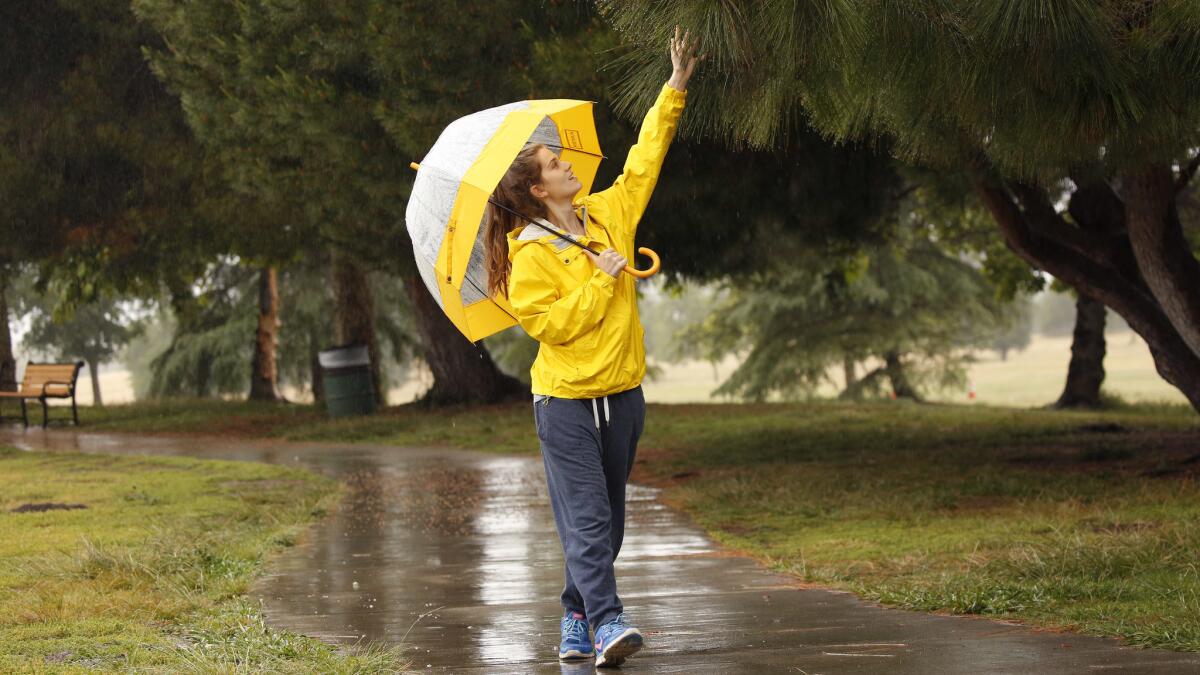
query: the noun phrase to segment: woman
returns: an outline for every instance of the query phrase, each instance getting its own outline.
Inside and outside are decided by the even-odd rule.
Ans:
[[[689,33],[680,38],[678,28],[669,43],[673,72],[644,121],[636,144],[630,151],[621,175],[609,189],[575,199],[582,186],[569,164],[544,145],[532,144],[521,152],[492,195],[506,209],[489,208],[486,234],[490,292],[506,294],[522,327],[541,344],[531,371],[534,414],[557,531],[564,551],[566,584],[560,596],[564,610],[560,659],[596,657],[596,666],[618,665],[644,645],[639,630],[629,624],[617,593],[613,565],[623,539],[625,490],[644,422],[645,402],[640,384],[645,372],[643,332],[637,313],[635,278],[621,272],[633,252],[636,227],[647,204],[685,102],[686,85],[699,59]],[[599,242],[604,249],[599,255],[577,247],[514,215],[518,213],[572,234],[581,243]]]

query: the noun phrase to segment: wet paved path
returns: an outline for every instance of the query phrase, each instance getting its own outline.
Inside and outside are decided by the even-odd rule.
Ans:
[[[128,436],[0,428],[0,442],[26,448],[227,458],[305,465],[349,482],[351,489],[344,506],[271,564],[267,575],[254,589],[271,624],[344,645],[362,640],[404,641],[416,669],[427,672],[476,673],[557,673],[596,672],[589,662],[561,666],[556,657],[562,564],[539,458],[513,458],[457,451],[219,439]],[[724,555],[686,518],[656,503],[653,490],[631,485],[626,540],[617,563],[619,591],[627,611],[646,635],[647,647],[624,664],[623,671],[655,673],[974,673],[1200,673],[1200,655],[1121,647],[1113,640],[1037,631],[1004,622],[882,609],[840,592],[791,588],[790,579],[764,570],[749,559]]]

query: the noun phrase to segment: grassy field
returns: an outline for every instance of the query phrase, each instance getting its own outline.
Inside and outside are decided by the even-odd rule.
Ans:
[[[1200,488],[1200,418],[1187,406],[1135,405],[1099,412],[1065,412],[985,406],[891,403],[857,404],[834,403],[729,405],[711,404],[650,404],[633,479],[663,487],[663,499],[689,513],[713,537],[803,581],[849,590],[890,605],[915,609],[989,615],[1127,639],[1132,644],[1200,651],[1200,580],[1195,563],[1200,546]],[[448,445],[486,451],[534,455],[538,452],[530,404],[422,411],[410,405],[393,407],[367,419],[327,420],[310,407],[212,403],[172,403],[85,412],[85,424],[93,429],[202,431],[336,442],[368,441],[402,445]]]
[[[341,653],[319,641],[266,627],[258,611],[243,595],[267,554],[292,543],[303,527],[335,502],[340,491],[334,482],[306,471],[252,463],[183,459],[24,452],[0,447],[0,672],[302,672],[397,672],[402,665],[397,652],[368,647],[354,654]]]
[[[966,390],[936,392],[931,398],[945,402],[1034,407],[1054,401],[1062,391],[1070,355],[1070,337],[1036,336],[1027,349],[1012,353],[1003,361],[995,352],[981,352],[976,363],[968,369],[976,394],[975,399],[968,399]],[[1130,402],[1185,402],[1184,396],[1157,376],[1146,343],[1131,332],[1111,331],[1107,338],[1105,391]],[[738,360],[731,356],[716,364],[696,361],[662,365],[664,374],[656,380],[646,380],[643,384],[647,401],[657,403],[719,402],[708,395],[737,367]],[[128,371],[113,369],[100,372],[102,394],[109,403],[128,403],[134,400]],[[395,404],[409,403],[424,392],[433,382],[426,368],[417,368],[411,380],[389,391],[389,401]],[[90,405],[92,400],[90,379],[85,370],[80,376],[79,399],[81,405]],[[285,388],[285,395],[294,400],[307,401],[307,393]],[[821,396],[832,397],[839,391],[833,384],[821,389]],[[840,383],[840,368],[829,371],[831,378]]]
[[[710,427],[699,414],[656,425],[655,443],[669,449],[651,473],[669,487],[666,499],[690,513],[714,537],[804,581],[851,590],[867,598],[910,609],[991,615],[1101,635],[1119,636],[1135,644],[1200,651],[1200,585],[1196,565],[1200,534],[1195,526],[1200,513],[1200,433],[1194,413],[1186,409],[1132,410],[1101,415],[968,407],[897,405],[861,407],[826,406],[761,408],[756,414],[724,416]]]
[[[1034,407],[1053,402],[1060,395],[1065,381],[1070,355],[1070,336],[1052,337],[1038,336],[1026,350],[1009,353],[1007,360],[1002,360],[997,352],[980,352],[968,369],[968,379],[975,392],[975,398],[968,398],[968,388],[933,392],[929,398],[938,402]],[[1148,402],[1185,403],[1186,399],[1156,373],[1148,348],[1141,338],[1130,332],[1115,332],[1107,337],[1105,392],[1132,403]],[[705,362],[689,362],[665,365],[663,377],[643,383],[648,401],[669,403],[686,402],[716,402],[708,395],[739,365],[736,358],[728,357],[715,365]],[[841,389],[843,378],[839,367],[828,372],[833,383],[822,387],[818,392],[821,397],[834,398]]]

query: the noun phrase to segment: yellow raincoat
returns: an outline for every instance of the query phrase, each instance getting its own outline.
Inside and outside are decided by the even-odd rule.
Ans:
[[[645,374],[644,331],[637,312],[636,278],[622,271],[615,278],[593,263],[583,250],[536,226],[524,225],[507,234],[511,267],[508,288],[509,300],[523,329],[541,344],[531,371],[532,393],[562,398],[596,398],[629,390],[639,385]],[[593,249],[599,251],[611,247],[633,263],[635,230],[651,196],[685,102],[685,94],[665,84],[644,120],[636,144],[631,148],[621,174],[609,189],[577,198],[574,205],[587,234],[576,238],[580,243],[599,242]]]

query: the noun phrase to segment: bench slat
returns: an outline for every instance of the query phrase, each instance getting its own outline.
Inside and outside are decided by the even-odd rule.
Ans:
[[[43,384],[50,383],[56,383],[67,387],[71,381],[71,378],[29,378],[22,383],[29,386],[35,386],[40,388]]]
[[[37,364],[35,363],[26,365],[26,373],[48,372],[65,373],[70,374],[74,372],[77,367],[73,364]]]

